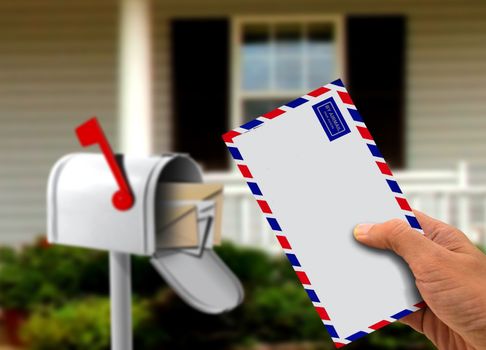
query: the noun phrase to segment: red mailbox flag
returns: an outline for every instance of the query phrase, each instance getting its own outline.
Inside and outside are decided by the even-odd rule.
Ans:
[[[98,144],[107,162],[119,188],[119,190],[113,194],[112,201],[115,208],[121,211],[129,210],[133,206],[134,200],[133,193],[126,177],[116,160],[110,145],[96,117],[93,117],[78,127],[76,129],[76,134],[79,141],[84,148],[93,145]]]

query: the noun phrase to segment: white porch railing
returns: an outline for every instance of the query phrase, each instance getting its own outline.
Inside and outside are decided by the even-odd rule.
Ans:
[[[455,170],[414,171],[397,171],[393,173],[413,208],[423,211],[432,216],[458,227],[467,234],[472,241],[478,244],[486,245],[486,186],[470,186],[468,168],[466,162],[460,162]],[[225,238],[239,244],[259,247],[272,251],[280,251],[275,239],[244,181],[239,173],[210,173],[205,176],[206,182],[216,182],[225,184],[224,194],[225,200],[223,230]]]

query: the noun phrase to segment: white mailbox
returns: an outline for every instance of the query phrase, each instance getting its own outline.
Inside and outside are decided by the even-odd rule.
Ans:
[[[153,255],[156,250],[155,244],[157,231],[155,214],[156,206],[164,198],[157,198],[157,188],[159,184],[170,182],[202,182],[202,174],[197,164],[187,156],[171,155],[137,158],[127,157],[123,159],[123,168],[132,189],[135,200],[133,207],[126,211],[121,211],[114,208],[111,200],[112,196],[118,189],[116,184],[103,156],[98,154],[89,154],[80,153],[65,156],[56,163],[51,172],[48,185],[48,235],[51,242],[83,247],[124,252],[142,255]]]
[[[48,220],[48,237],[50,242],[54,243],[150,256],[153,264],[157,270],[183,299],[192,306],[204,312],[217,313],[229,310],[240,304],[243,298],[243,290],[239,281],[214,252],[211,244],[204,247],[199,254],[175,246],[163,247],[156,243],[164,240],[157,236],[165,233],[159,226],[165,222],[160,206],[166,201],[161,190],[162,185],[173,183],[202,183],[202,173],[198,165],[189,156],[172,154],[148,157],[120,157],[121,166],[130,185],[135,201],[130,209],[122,211],[116,209],[112,203],[112,197],[118,188],[102,154],[88,154],[82,153],[68,155],[60,159],[53,167],[49,177],[47,194]]]

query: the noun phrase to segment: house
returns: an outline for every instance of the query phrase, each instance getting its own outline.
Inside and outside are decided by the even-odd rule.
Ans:
[[[225,1],[153,0],[149,11],[139,14],[137,3],[147,4],[149,0],[42,0],[0,1],[0,242],[10,244],[28,241],[45,231],[45,187],[50,166],[63,154],[80,151],[72,129],[93,114],[98,116],[115,148],[123,149],[123,133],[138,126],[135,117],[128,125],[123,116],[123,98],[118,85],[124,73],[120,56],[125,44],[119,34],[125,16],[144,21],[151,30],[151,69],[152,112],[140,114],[141,132],[139,142],[155,153],[173,151],[188,152],[202,164],[214,180],[228,180],[233,170],[220,137],[223,132],[337,77],[342,77],[387,159],[404,174],[419,170],[440,175],[438,170],[454,169],[461,160],[468,161],[472,186],[481,186],[486,180],[486,2],[479,0],[423,0],[321,1],[229,0]],[[463,207],[463,222],[470,223],[476,214],[484,225],[486,204],[483,188],[466,188],[454,194],[473,197],[477,207]],[[246,225],[246,233],[254,228],[238,221],[239,213],[230,203],[228,215],[235,218],[227,227]],[[247,215],[253,209],[244,204]],[[444,195],[442,189],[431,195]],[[432,206],[443,203],[432,199]],[[462,211],[453,206],[450,212]],[[134,5],[129,12],[121,10]]]

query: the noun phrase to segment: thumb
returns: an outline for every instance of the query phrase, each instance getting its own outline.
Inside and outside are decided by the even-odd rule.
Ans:
[[[408,223],[399,219],[394,219],[383,223],[373,224],[361,224],[356,226],[353,233],[355,237],[359,242],[371,247],[393,251],[400,256],[410,265],[415,265],[420,264],[430,255],[441,248],[422,234],[410,227]]]

